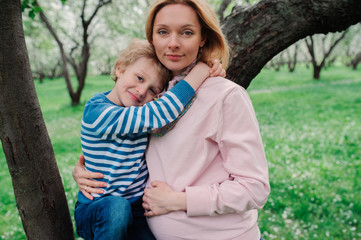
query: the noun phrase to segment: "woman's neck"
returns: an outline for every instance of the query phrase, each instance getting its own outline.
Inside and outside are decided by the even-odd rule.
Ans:
[[[172,71],[173,76],[183,75],[187,73],[188,66],[185,68],[180,70],[174,71]]]
[[[183,76],[187,75],[192,68],[196,65],[196,61],[195,61],[188,66],[180,70],[176,71],[172,71],[172,73],[174,77],[179,76]]]

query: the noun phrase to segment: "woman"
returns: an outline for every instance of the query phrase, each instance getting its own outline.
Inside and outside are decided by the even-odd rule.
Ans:
[[[263,207],[270,191],[268,179],[268,169],[257,122],[251,102],[245,90],[231,81],[219,77],[206,80],[197,92],[197,97],[187,112],[179,119],[173,128],[166,129],[163,137],[151,136],[146,156],[149,174],[150,187],[146,189],[143,198],[143,207],[147,210],[146,214],[150,229],[157,239],[262,239],[257,224],[257,210]],[[228,48],[215,15],[208,4],[203,0],[157,0],[151,9],[146,24],[147,40],[154,45],[159,60],[176,76],[185,74],[196,59],[206,61],[217,58],[221,60],[225,68],[228,62]],[[94,173],[86,173],[78,162],[73,174],[80,188],[86,187],[89,192],[99,191],[93,188],[101,185],[85,178],[97,177]],[[176,77],[170,83],[171,87],[181,77]]]

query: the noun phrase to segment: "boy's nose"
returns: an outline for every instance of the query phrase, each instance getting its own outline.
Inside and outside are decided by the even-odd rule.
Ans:
[[[143,86],[139,86],[136,88],[137,92],[138,93],[140,98],[145,96],[147,89],[147,88]]]

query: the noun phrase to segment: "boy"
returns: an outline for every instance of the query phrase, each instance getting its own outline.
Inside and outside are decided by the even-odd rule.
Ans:
[[[79,191],[75,214],[75,218],[78,235],[86,239],[112,239],[116,238],[125,239],[130,233],[129,227],[133,221],[139,221],[133,217],[144,217],[141,205],[141,199],[148,175],[144,155],[148,140],[149,132],[175,120],[195,94],[196,90],[209,75],[210,68],[205,63],[198,63],[189,74],[174,87],[163,95],[158,101],[152,101],[154,97],[165,89],[172,74],[158,62],[154,49],[147,41],[138,40],[132,42],[119,56],[114,67],[115,83],[113,90],[103,93],[97,94],[87,102],[82,120],[81,139],[82,150],[85,157],[85,165],[87,170],[95,172],[102,172],[105,177],[101,180],[107,183],[102,195],[92,193],[94,200],[89,200]],[[145,218],[141,223],[143,231],[146,227]]]

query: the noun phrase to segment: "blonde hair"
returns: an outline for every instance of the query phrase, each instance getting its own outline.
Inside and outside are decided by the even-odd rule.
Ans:
[[[162,82],[164,89],[167,88],[169,80],[171,79],[172,75],[170,71],[160,63],[156,55],[153,45],[146,40],[137,39],[133,39],[126,48],[121,51],[115,63],[111,73],[113,81],[118,81],[115,74],[117,67],[122,71],[139,59],[143,57],[154,60],[154,67],[157,71]]]
[[[228,65],[229,59],[229,47],[226,39],[222,31],[218,20],[215,13],[210,6],[206,0],[155,0],[153,4],[150,8],[146,22],[145,30],[147,38],[150,43],[153,43],[153,30],[155,17],[160,10],[165,6],[171,4],[183,4],[188,6],[192,8],[197,14],[199,21],[201,25],[202,33],[202,37],[206,37],[206,42],[200,51],[198,55],[198,60],[208,63],[212,60],[219,59],[222,63],[223,67],[226,69]]]

